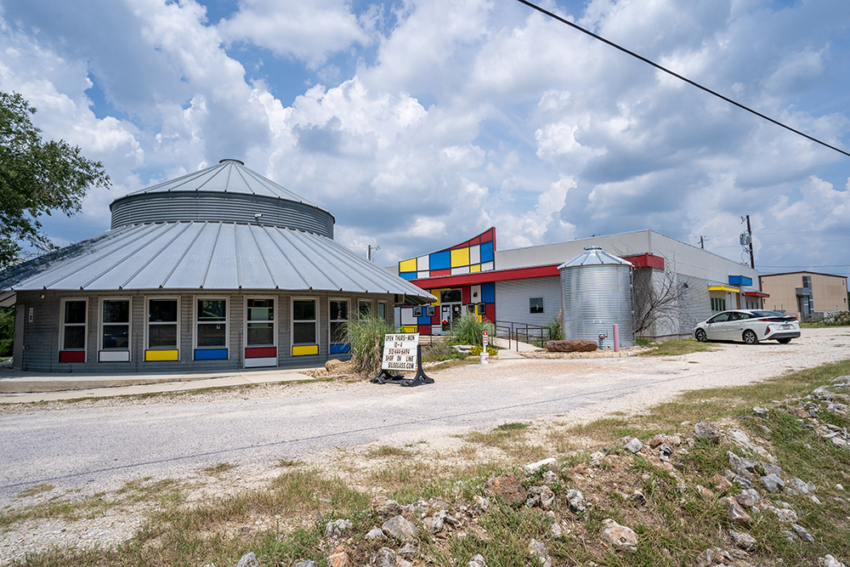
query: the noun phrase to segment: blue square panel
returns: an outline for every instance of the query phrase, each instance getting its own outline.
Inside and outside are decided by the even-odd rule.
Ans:
[[[224,360],[228,359],[228,349],[195,349],[194,354],[194,360]]]
[[[486,243],[482,243],[480,249],[480,259],[481,263],[489,262],[493,261],[494,257],[493,244],[491,241]]]
[[[350,351],[350,344],[330,344],[330,354],[334,354],[349,353]]]
[[[495,283],[487,283],[481,285],[481,294],[482,296],[481,301],[485,303],[495,303]]]
[[[401,274],[400,272],[400,277],[406,280],[413,280],[417,278],[417,273],[415,272],[402,272]]]
[[[451,269],[451,251],[449,250],[430,254],[430,270],[434,270]]]

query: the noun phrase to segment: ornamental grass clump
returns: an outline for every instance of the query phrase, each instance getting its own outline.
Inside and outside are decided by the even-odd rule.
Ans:
[[[453,343],[477,346],[482,346],[483,332],[487,331],[490,336],[494,336],[495,329],[493,324],[479,321],[474,314],[466,313],[458,320],[455,320],[452,329]]]
[[[383,349],[384,335],[393,333],[394,329],[383,319],[375,315],[360,315],[342,326],[342,333],[348,337],[348,341],[351,346],[352,361],[355,372],[362,376],[373,377],[380,373]]]

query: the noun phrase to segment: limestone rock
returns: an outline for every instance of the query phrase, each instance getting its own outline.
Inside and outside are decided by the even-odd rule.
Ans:
[[[399,556],[407,560],[412,560],[417,555],[418,551],[416,546],[411,542],[406,542],[398,552],[398,556]]]
[[[721,493],[727,490],[732,487],[731,482],[723,476],[716,473],[710,480],[714,485],[716,490]]]
[[[387,538],[386,534],[379,527],[375,527],[366,534],[366,539],[373,540],[386,540]]]
[[[736,546],[749,552],[755,551],[757,545],[757,541],[751,535],[744,533],[729,529],[729,533]]]
[[[584,340],[575,339],[569,340],[548,341],[546,345],[548,352],[591,352],[597,350],[598,345],[595,341],[589,340]]]
[[[737,526],[744,527],[751,525],[753,523],[753,519],[738,503],[734,498],[722,498],[721,503],[726,507],[727,515],[732,524]]]
[[[545,510],[551,509],[555,503],[555,494],[548,486],[533,486],[528,489],[529,497],[526,503],[529,507],[537,506],[538,505]]]
[[[660,434],[652,438],[649,443],[650,447],[655,448],[664,443],[668,444],[674,447],[680,446],[682,442],[681,438],[677,435],[670,436],[665,434]]]
[[[696,488],[697,491],[703,499],[708,500],[713,500],[715,496],[714,492],[709,489],[704,487],[701,485],[697,485]]]
[[[338,519],[340,520],[331,521],[327,523],[325,533],[325,537],[337,537],[347,530],[352,528],[352,524],[350,520],[344,519]]]
[[[483,556],[479,554],[476,554],[469,563],[467,567],[487,567],[485,560]]]
[[[372,555],[371,560],[371,564],[377,567],[395,567],[396,563],[396,554],[391,548],[383,547]]]
[[[807,494],[811,492],[815,492],[816,486],[811,482],[807,483],[798,478],[791,478],[788,484],[794,489],[805,494]]]
[[[427,531],[432,534],[437,534],[443,530],[444,526],[444,518],[438,514],[428,518],[424,521],[424,525]]]
[[[536,540],[532,539],[529,545],[529,553],[533,558],[537,558],[538,562],[537,563],[542,567],[552,567],[552,561],[550,556],[549,556],[543,543]]]
[[[341,545],[333,550],[332,554],[328,558],[328,563],[330,567],[352,567],[353,563],[349,554]]]
[[[382,526],[382,530],[387,534],[397,539],[404,541],[418,537],[419,533],[419,528],[414,524],[406,519],[402,516],[398,515],[385,522]]]
[[[330,359],[325,363],[325,367],[326,371],[330,374],[340,374],[348,372],[351,368],[351,363],[349,362],[334,359]]]
[[[770,493],[777,493],[786,485],[777,474],[771,473],[761,478],[761,481]]]
[[[719,547],[715,546],[707,549],[696,558],[695,564],[699,567],[707,567],[719,564],[729,564],[733,562],[734,558],[731,554]]]
[[[259,563],[254,552],[249,552],[241,557],[236,567],[260,567]]]
[[[792,524],[792,528],[797,535],[803,540],[807,542],[812,543],[815,541],[814,537],[804,528],[797,523]]]
[[[560,482],[560,480],[557,474],[550,470],[548,470],[543,473],[543,479],[546,484],[551,486]]]
[[[630,550],[636,548],[638,541],[637,535],[631,528],[620,525],[612,519],[609,518],[602,521],[603,527],[603,535],[608,542],[616,549]]]
[[[527,492],[515,475],[511,473],[505,473],[487,482],[485,489],[489,494],[500,497],[506,503],[513,506],[525,502],[527,498]]]
[[[372,505],[376,514],[383,517],[392,517],[402,513],[402,507],[395,501],[382,496],[378,496],[372,499]]]
[[[735,496],[736,501],[741,505],[745,507],[750,508],[756,505],[761,499],[758,493],[755,489],[747,489],[743,490],[741,494]]]
[[[625,444],[625,449],[629,451],[634,454],[640,452],[643,447],[642,443],[638,438],[633,438]]]
[[[307,560],[296,563],[294,567],[316,567],[316,565],[314,561],[310,560]]]
[[[551,470],[557,468],[557,460],[553,457],[552,457],[533,463],[529,464],[524,467],[524,471],[527,475],[531,475],[540,470],[544,468]]]
[[[720,430],[712,424],[705,422],[698,422],[694,428],[694,434],[697,438],[704,439],[715,444],[719,443],[720,439]]]
[[[557,539],[563,536],[563,532],[560,525],[557,521],[552,523],[550,527],[550,531],[553,537]]]
[[[584,501],[584,497],[582,492],[577,490],[572,489],[567,491],[565,495],[569,506],[571,511],[577,514],[581,513],[585,511]]]
[[[819,560],[819,564],[823,567],[846,567],[845,564],[840,562],[830,555],[827,555]]]

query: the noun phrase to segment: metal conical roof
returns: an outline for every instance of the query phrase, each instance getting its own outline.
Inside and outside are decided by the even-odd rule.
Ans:
[[[242,161],[234,159],[222,159],[215,165],[129,194],[128,196],[156,193],[183,192],[204,192],[255,195],[283,199],[301,203],[316,207],[312,203],[282,186],[247,168]]]
[[[631,263],[624,259],[606,252],[600,247],[596,246],[584,247],[584,252],[558,267],[559,270],[572,267],[602,265],[626,265],[632,267]]]

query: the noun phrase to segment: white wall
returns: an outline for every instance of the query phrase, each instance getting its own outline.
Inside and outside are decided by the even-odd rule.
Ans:
[[[497,321],[501,324],[503,322],[512,322],[544,326],[552,319],[556,318],[561,308],[561,300],[560,277],[545,277],[531,279],[496,282],[495,286],[496,308]],[[543,297],[544,312],[539,314],[530,314],[529,309],[529,300],[533,297]]]

